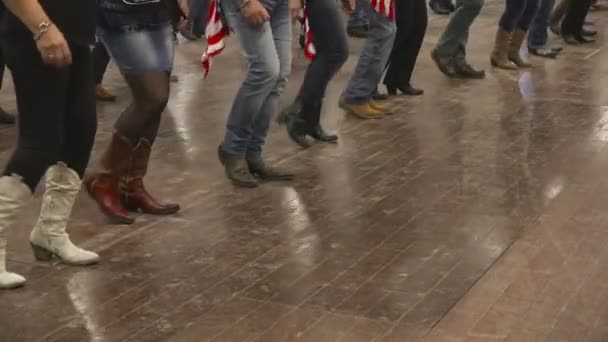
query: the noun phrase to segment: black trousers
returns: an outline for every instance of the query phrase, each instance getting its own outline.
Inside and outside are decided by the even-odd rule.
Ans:
[[[561,30],[562,36],[582,37],[582,31],[585,20],[591,6],[593,0],[572,0],[569,4],[564,18],[562,22]]]
[[[98,85],[102,84],[103,78],[110,60],[110,57],[105,46],[102,42],[97,42],[93,50],[94,66],[95,84]]]
[[[6,67],[5,62],[4,52],[0,44],[0,89],[2,89],[3,83],[3,79]]]
[[[337,2],[332,0],[307,0],[307,7],[309,23],[313,35],[312,38],[314,46],[316,50],[316,56],[307,69],[299,92],[299,96],[304,106],[304,113],[312,117],[306,118],[311,122],[317,121],[317,114],[314,108],[319,107],[322,102],[328,85],[333,76],[337,73],[348,58],[348,47],[347,38],[341,14],[341,10]]]
[[[395,40],[389,61],[387,65],[388,69],[385,76],[384,84],[390,87],[400,87],[409,85],[421,46],[425,35],[428,22],[428,18],[425,0],[395,0],[395,6],[396,24],[397,28]]]
[[[16,148],[5,169],[4,175],[20,175],[33,192],[49,166],[62,161],[82,177],[88,163],[97,128],[95,97],[95,84],[93,74],[93,58],[89,46],[70,45],[73,61],[71,65],[59,68],[44,64],[32,39],[4,36],[2,40],[5,58],[13,76],[19,114],[19,136]]]
[[[429,2],[429,6],[431,6],[436,3],[446,8],[453,4],[452,1],[453,0],[430,0]]]

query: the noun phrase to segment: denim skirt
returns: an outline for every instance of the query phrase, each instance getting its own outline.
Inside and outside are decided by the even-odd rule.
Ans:
[[[140,30],[110,31],[99,28],[97,32],[99,40],[105,45],[109,53],[123,74],[130,75],[138,75],[149,72],[153,72],[164,71],[170,73],[173,67],[175,48],[175,44],[172,26],[168,23],[152,29]]]

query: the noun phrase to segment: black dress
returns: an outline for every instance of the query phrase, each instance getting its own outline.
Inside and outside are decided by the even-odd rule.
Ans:
[[[70,43],[81,45],[86,45],[93,44],[95,40],[96,18],[96,0],[42,0],[40,3],[53,23],[56,25]],[[26,26],[22,24],[18,18],[6,10],[6,19],[4,23],[4,32],[9,34],[18,35],[21,39],[25,36],[31,37],[33,35]]]
[[[68,43],[72,57],[72,64],[61,67],[47,65],[42,59],[30,30],[5,8],[1,26],[1,40],[6,63],[13,76],[19,114],[19,136],[16,150],[10,159],[4,172],[5,175],[16,174],[22,176],[24,181],[33,190],[50,165],[62,162],[75,171],[82,177],[88,162],[96,131],[95,84],[93,74],[93,62],[90,46],[95,42],[96,16],[96,0],[41,0],[40,3],[53,23],[63,34]]]

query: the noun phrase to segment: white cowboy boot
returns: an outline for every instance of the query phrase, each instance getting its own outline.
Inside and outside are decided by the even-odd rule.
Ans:
[[[79,248],[72,243],[66,231],[68,221],[76,198],[81,188],[81,179],[77,173],[61,162],[48,168],[46,176],[46,188],[38,221],[31,233],[30,240],[36,259],[42,261],[50,261],[55,257],[65,264],[78,266],[96,264],[99,260],[99,256],[95,253]]]
[[[15,175],[0,177],[0,289],[9,289],[25,285],[26,279],[17,274],[6,271],[6,249],[7,245],[6,234],[6,230],[13,224],[18,213],[32,195],[31,191],[27,185],[23,183],[20,176]]]

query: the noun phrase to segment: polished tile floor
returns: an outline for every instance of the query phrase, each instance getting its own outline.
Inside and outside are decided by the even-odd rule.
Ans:
[[[0,342],[236,341],[282,342],[529,341],[608,341],[608,176],[608,63],[608,52],[602,44],[568,49],[557,61],[532,60],[536,67],[523,73],[489,70],[486,81],[447,80],[434,67],[428,55],[447,19],[433,16],[415,76],[415,84],[427,90],[424,97],[393,99],[398,115],[372,122],[346,117],[336,108],[339,94],[352,70],[362,41],[353,41],[352,57],[331,86],[325,106],[325,126],[340,133],[340,143],[301,150],[289,141],[282,128],[273,127],[268,143],[267,157],[298,172],[298,180],[290,184],[268,184],[253,190],[235,189],[224,178],[215,153],[231,101],[246,67],[233,40],[207,81],[201,79],[198,63],[200,43],[185,43],[179,47],[176,72],[180,79],[173,87],[172,96],[155,149],[148,186],[159,194],[178,200],[184,207],[179,215],[163,218],[140,216],[134,226],[111,226],[84,193],[79,199],[70,228],[74,239],[85,247],[100,251],[104,261],[97,267],[84,269],[36,263],[27,247],[27,237],[37,214],[40,194],[10,233],[10,267],[30,280],[24,289],[0,293]],[[469,52],[473,64],[488,67],[488,57],[502,1],[490,1],[473,27]],[[99,104],[100,125],[95,156],[107,142],[115,119],[128,102],[128,91],[113,67],[105,84],[121,97],[116,104]],[[307,63],[298,51],[292,80],[283,101],[292,98]],[[0,158],[6,161],[16,134],[13,128],[0,129]],[[14,109],[12,90],[4,89],[1,103]],[[593,14],[603,37],[605,13]]]

